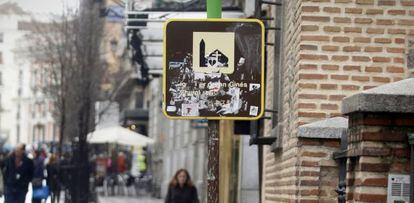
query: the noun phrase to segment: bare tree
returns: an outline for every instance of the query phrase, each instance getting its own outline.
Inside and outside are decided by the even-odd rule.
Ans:
[[[103,36],[103,20],[100,16],[101,3],[91,0],[83,0],[79,11],[66,11],[60,18],[48,23],[33,22],[31,25],[34,32],[30,34],[31,44],[30,49],[30,58],[38,64],[48,79],[46,83],[39,88],[42,93],[55,104],[53,115],[59,126],[59,152],[62,153],[62,146],[65,141],[71,143],[74,150],[71,162],[72,180],[70,187],[71,202],[87,202],[90,197],[85,191],[89,191],[89,169],[87,135],[95,128],[95,102],[99,100],[109,100],[113,97],[112,93],[102,94],[101,88],[105,77],[113,77],[117,79],[105,80],[113,83],[111,92],[116,92],[116,88],[119,84],[124,73],[108,74],[102,55],[101,47]]]

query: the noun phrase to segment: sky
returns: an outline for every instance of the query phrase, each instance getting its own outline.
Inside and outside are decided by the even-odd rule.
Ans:
[[[70,8],[76,8],[78,4],[78,0],[0,0],[0,3],[7,2],[7,1],[16,2],[20,5],[23,9],[32,13],[43,14],[54,14],[58,15],[62,13],[64,6],[66,6]]]

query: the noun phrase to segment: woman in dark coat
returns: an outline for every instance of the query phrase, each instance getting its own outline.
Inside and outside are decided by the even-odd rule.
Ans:
[[[198,197],[197,190],[194,186],[191,180],[191,178],[187,170],[183,169],[179,169],[176,173],[170,183],[165,203],[199,203]]]

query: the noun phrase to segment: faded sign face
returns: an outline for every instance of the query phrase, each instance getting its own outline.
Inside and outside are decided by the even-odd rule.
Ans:
[[[173,20],[168,22],[165,27],[164,40],[164,104],[163,108],[165,115],[171,118],[186,119],[220,119],[249,120],[258,119],[263,114],[264,92],[263,76],[264,68],[263,50],[264,42],[264,31],[262,23],[257,20],[197,20],[193,21],[179,20]]]

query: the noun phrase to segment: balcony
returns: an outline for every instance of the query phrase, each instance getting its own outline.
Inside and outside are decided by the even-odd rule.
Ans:
[[[128,121],[131,122],[131,121],[135,123],[133,124],[140,124],[138,123],[146,124],[148,121],[149,115],[149,111],[146,109],[129,109],[121,112],[121,116],[120,117],[121,121],[124,125],[128,125]]]

